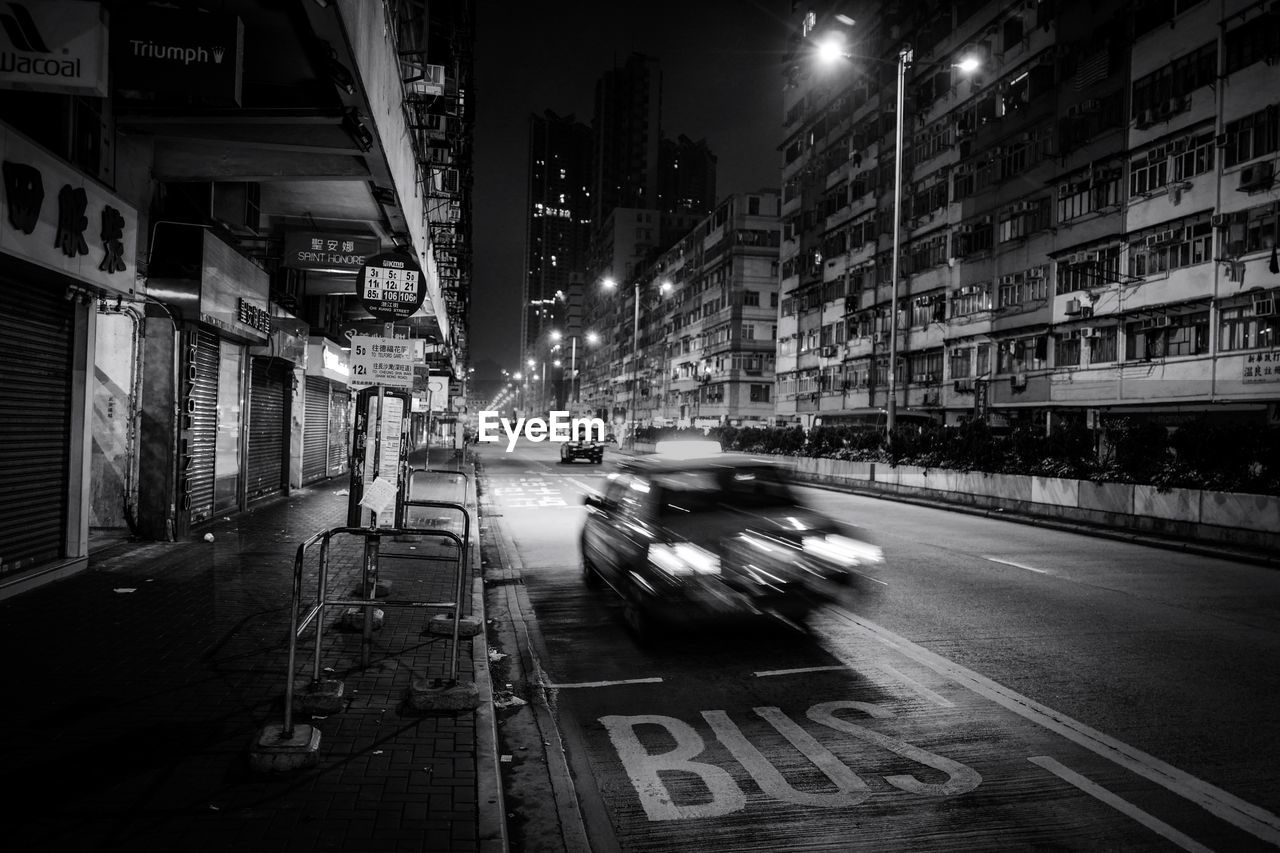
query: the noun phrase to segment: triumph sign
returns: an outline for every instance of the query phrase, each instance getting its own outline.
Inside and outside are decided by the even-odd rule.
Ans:
[[[46,91],[96,97],[107,97],[108,63],[108,34],[104,12],[98,3],[63,0],[40,0],[40,2],[0,2],[0,88],[8,89]]]

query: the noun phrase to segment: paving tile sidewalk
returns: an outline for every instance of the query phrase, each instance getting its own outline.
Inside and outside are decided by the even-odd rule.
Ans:
[[[384,627],[373,635],[370,667],[360,667],[360,632],[326,629],[322,662],[346,687],[346,710],[312,721],[322,734],[317,767],[286,774],[257,775],[247,767],[248,747],[263,725],[282,721],[292,567],[298,543],[317,531],[346,524],[346,480],[327,481],[201,529],[189,542],[120,544],[94,556],[87,571],[0,603],[0,638],[10,657],[10,687],[0,715],[0,748],[11,792],[0,807],[8,850],[471,851],[494,848],[482,837],[483,809],[496,807],[476,795],[495,774],[491,754],[478,756],[477,731],[487,712],[417,713],[403,702],[411,675],[447,676],[449,638],[423,632],[432,610],[387,607]],[[442,543],[396,544],[428,556],[399,582],[393,596],[453,600],[452,565]],[[476,679],[473,654],[483,662],[483,636],[460,644],[460,680]],[[333,563],[354,572],[362,550],[355,540],[335,542]],[[462,500],[464,480],[440,476],[432,486],[434,498]],[[310,634],[300,642],[297,674],[307,676],[313,644]],[[469,562],[464,613],[473,608]],[[412,464],[426,465],[421,451]]]

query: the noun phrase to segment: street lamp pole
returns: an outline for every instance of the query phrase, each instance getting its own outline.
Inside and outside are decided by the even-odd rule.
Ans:
[[[891,291],[888,378],[888,396],[886,414],[886,439],[891,447],[896,424],[897,394],[897,371],[896,366],[898,343],[897,336],[898,328],[899,264],[901,233],[901,198],[902,190],[904,89],[906,68],[912,59],[912,49],[905,45],[899,49],[896,73],[895,149],[891,272]]]
[[[570,383],[569,396],[574,407],[576,407],[577,401],[577,390],[576,383],[577,379],[576,364],[576,346],[577,336],[571,337],[571,354]]]
[[[633,329],[633,356],[630,416],[630,449],[635,452],[637,422],[636,417],[636,411],[638,403],[638,362],[640,349],[639,342],[640,298],[640,284],[638,279],[634,285],[635,307]]]

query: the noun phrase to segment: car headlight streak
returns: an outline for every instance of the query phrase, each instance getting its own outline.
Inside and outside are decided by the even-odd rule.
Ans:
[[[673,577],[697,575],[720,575],[720,560],[717,555],[691,543],[659,544],[650,544],[648,551],[648,559],[655,566]]]
[[[852,565],[883,562],[883,552],[878,546],[859,540],[837,534],[831,534],[823,536],[807,536],[802,539],[802,546],[805,553],[840,564]]]

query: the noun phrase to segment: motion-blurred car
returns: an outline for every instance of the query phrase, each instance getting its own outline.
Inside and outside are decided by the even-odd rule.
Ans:
[[[687,623],[722,617],[774,615],[801,628],[812,609],[844,595],[864,577],[857,568],[882,562],[882,552],[862,536],[800,503],[787,482],[786,470],[775,464],[745,456],[702,453],[687,445],[626,461],[608,478],[603,495],[587,497],[588,512],[581,537],[583,576],[588,585],[604,582],[624,599],[624,620],[639,639],[647,639],[657,623]]]

